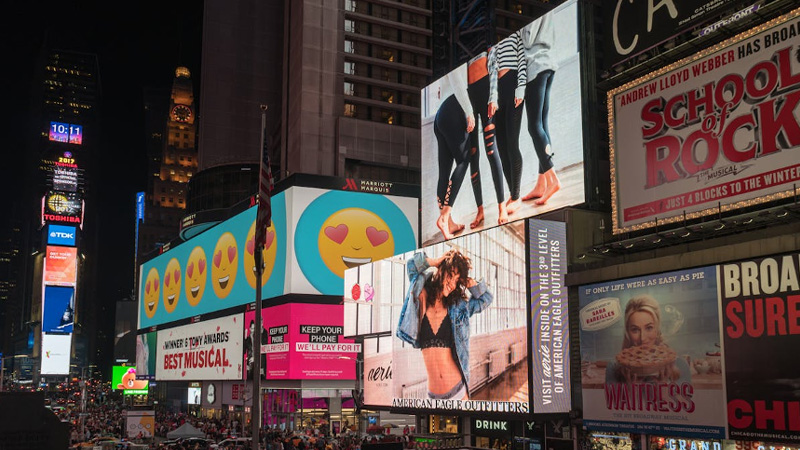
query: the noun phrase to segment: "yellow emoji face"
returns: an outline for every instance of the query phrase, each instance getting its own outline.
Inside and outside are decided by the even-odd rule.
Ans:
[[[203,296],[208,272],[206,255],[202,247],[197,246],[191,252],[186,265],[185,287],[186,297],[189,304],[193,307],[199,303]]]
[[[359,208],[347,208],[336,212],[326,219],[321,228],[318,238],[320,255],[324,263],[334,273],[343,278],[345,269],[392,256],[394,252],[394,241],[391,231],[384,221],[372,212]]]
[[[152,319],[158,307],[160,289],[160,283],[158,271],[153,266],[149,271],[145,280],[143,301],[144,303],[144,310],[147,317]]]
[[[172,258],[168,263],[164,275],[163,297],[166,313],[172,313],[175,309],[179,299],[182,276],[180,265],[176,258]]]
[[[262,252],[264,264],[264,270],[262,276],[262,287],[267,283],[272,273],[274,266],[277,253],[277,244],[275,241],[276,234],[273,222],[266,230],[266,241],[264,249]],[[255,244],[255,220],[248,231],[245,250],[243,257],[243,269],[249,285],[255,289],[256,285],[255,258],[254,260]]]
[[[215,247],[213,255],[211,271],[212,280],[211,280],[214,291],[220,299],[227,297],[230,293],[234,284],[238,268],[238,249],[236,241],[232,233],[227,232],[221,235]]]

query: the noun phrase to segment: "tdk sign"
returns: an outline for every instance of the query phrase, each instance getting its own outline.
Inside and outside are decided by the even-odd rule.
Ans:
[[[47,241],[48,245],[56,245],[75,246],[76,240],[76,228],[72,226],[51,225],[48,226],[48,234]]]

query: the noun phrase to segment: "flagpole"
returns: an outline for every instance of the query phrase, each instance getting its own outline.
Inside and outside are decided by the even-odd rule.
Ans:
[[[251,409],[252,441],[252,450],[260,450],[261,400],[261,350],[262,328],[262,279],[264,264],[263,257],[264,243],[263,239],[256,239],[256,245],[254,249],[254,260],[256,271],[256,287],[255,326],[252,348],[254,361],[253,366],[253,400]],[[259,144],[260,163],[258,211],[260,212],[267,199],[262,198],[263,192],[261,188],[264,159],[264,151],[267,105],[261,104],[261,136]],[[256,223],[257,233],[266,231],[260,228],[265,228],[269,223],[264,224],[260,223],[260,215],[257,211]]]

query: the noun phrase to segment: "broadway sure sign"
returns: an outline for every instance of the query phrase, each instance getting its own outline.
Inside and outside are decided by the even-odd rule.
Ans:
[[[609,92],[609,127],[610,131],[614,229],[617,233],[734,209],[791,195],[800,178],[800,65],[796,50],[800,44],[800,9],[790,13],[670,66]]]

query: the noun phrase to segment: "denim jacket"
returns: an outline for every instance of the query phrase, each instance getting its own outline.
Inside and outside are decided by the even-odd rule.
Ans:
[[[447,309],[451,319],[458,362],[461,369],[466,387],[468,387],[469,377],[469,339],[470,335],[469,318],[474,314],[480,312],[493,302],[493,296],[487,289],[485,282],[481,281],[475,286],[468,288],[472,297],[465,301],[460,301]],[[397,337],[410,344],[415,348],[420,348],[417,340],[419,321],[419,296],[423,289],[426,281],[434,274],[437,269],[428,266],[425,253],[418,252],[407,263],[407,272],[411,283],[405,297],[396,333]]]

